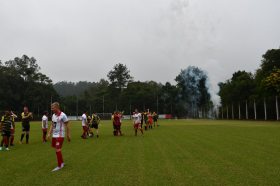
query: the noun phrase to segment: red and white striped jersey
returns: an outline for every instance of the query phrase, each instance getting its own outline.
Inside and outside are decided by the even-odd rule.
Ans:
[[[64,138],[65,136],[65,123],[69,122],[68,121],[68,119],[65,113],[61,112],[61,113],[57,115],[55,114],[53,114],[52,119],[52,124],[53,128],[52,135],[53,133],[53,138],[57,138],[61,137]]]

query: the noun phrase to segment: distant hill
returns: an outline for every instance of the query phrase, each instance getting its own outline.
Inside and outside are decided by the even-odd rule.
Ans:
[[[74,96],[72,95],[78,96],[82,94],[86,90],[95,85],[97,84],[94,82],[81,81],[77,82],[78,83],[72,82],[63,81],[54,84],[54,87],[58,94],[63,97],[70,96]]]

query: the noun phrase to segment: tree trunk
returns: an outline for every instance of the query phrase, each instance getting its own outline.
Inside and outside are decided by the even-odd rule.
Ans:
[[[279,113],[278,100],[278,96],[276,96],[276,111],[277,121],[279,121]]]
[[[248,121],[248,104],[246,99],[246,118]]]
[[[264,108],[265,120],[267,120],[267,112],[266,99],[264,97]]]
[[[232,103],[232,118],[234,121],[234,107]]]
[[[240,102],[238,106],[239,112],[239,120],[241,120],[241,113]]]
[[[229,110],[227,105],[227,119],[229,119]]]
[[[255,98],[254,101],[254,110],[255,120],[257,120],[257,116],[256,105]]]

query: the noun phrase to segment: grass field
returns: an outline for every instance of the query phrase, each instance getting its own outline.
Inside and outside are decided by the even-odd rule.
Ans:
[[[129,185],[217,185],[280,185],[280,123],[272,122],[253,122],[194,120],[172,120],[167,121],[160,121],[161,126],[145,133],[143,137],[134,137],[131,122],[127,121],[123,124],[124,137],[113,137],[111,122],[107,121],[102,123],[100,132],[102,136],[98,139],[92,139],[84,140],[80,139],[81,131],[80,122],[71,122],[72,143],[64,143],[63,153],[66,166],[62,171],[54,173],[50,172],[56,165],[56,156],[49,143],[41,144],[41,136],[40,123],[32,123],[30,145],[17,145],[10,151],[0,152],[0,185]],[[18,141],[20,133],[20,127],[18,123],[16,134],[16,141]]]

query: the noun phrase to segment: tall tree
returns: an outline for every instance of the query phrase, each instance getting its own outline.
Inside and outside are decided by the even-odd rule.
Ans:
[[[113,68],[114,69],[110,71],[107,76],[112,86],[116,88],[121,89],[125,88],[129,82],[132,82],[133,78],[130,74],[130,72],[126,65],[119,63],[120,64],[116,64]]]
[[[205,109],[209,109],[209,106],[211,102],[207,83],[208,77],[205,72],[198,68],[193,66],[191,66],[186,69],[182,70],[179,75],[175,79],[180,90],[181,102],[178,104],[185,107],[185,110],[188,115],[191,113],[193,114],[203,107]]]
[[[0,110],[9,107],[16,111],[20,111],[22,106],[25,105],[29,106],[30,110],[37,113],[41,112],[44,110],[48,109],[51,97],[53,97],[53,100],[58,100],[59,98],[57,94],[52,85],[52,81],[49,77],[44,74],[40,72],[40,68],[35,58],[33,57],[29,58],[27,55],[23,55],[21,58],[17,57],[4,63],[0,63],[0,80],[1,84],[0,89]]]

